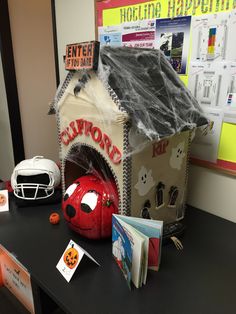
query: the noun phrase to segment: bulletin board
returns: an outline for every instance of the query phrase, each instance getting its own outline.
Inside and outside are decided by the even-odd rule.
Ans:
[[[235,74],[235,86],[236,86],[236,51],[232,50],[236,47],[229,46],[229,54],[223,53],[227,32],[228,45],[230,45],[229,31],[236,28],[236,0],[161,0],[157,1],[135,0],[95,0],[96,38],[102,43],[103,39],[113,41],[113,45],[126,45],[132,47],[154,48],[163,50],[167,57],[183,82],[193,92],[194,88],[190,88],[194,76],[191,71],[197,74],[199,70],[206,74],[204,91],[197,96],[202,99],[202,103],[209,101],[209,118],[217,116],[215,136],[218,134],[218,143],[210,153],[215,156],[214,160],[208,160],[203,157],[195,156],[191,158],[191,163],[217,170],[230,175],[236,175],[236,109],[235,112],[235,117],[225,120],[221,114],[217,112],[218,108],[211,111],[211,102],[214,98],[213,96],[207,98],[206,95],[211,87],[207,86],[207,84],[213,84],[214,90],[217,81],[214,77],[210,77],[213,83],[210,83],[209,73],[213,73],[211,68],[206,70],[204,67],[211,67],[215,60],[224,63],[226,58],[230,61],[227,65],[230,71]],[[139,29],[138,36],[144,36],[142,42],[137,40],[137,33],[136,38],[127,33],[127,29],[130,29],[139,22]],[[160,39],[160,46],[161,41],[164,37],[168,38],[168,42],[172,41],[172,48],[170,53],[163,40],[161,48],[156,44]],[[155,46],[151,47],[153,36],[151,32],[153,25],[152,21],[154,21],[155,34]],[[236,96],[236,91],[234,96],[227,94],[228,104],[231,104]],[[199,49],[195,47],[200,39],[203,48]],[[222,77],[220,70],[217,69],[215,76]],[[197,37],[193,32],[198,28],[200,29]],[[230,21],[230,28],[228,24],[222,25],[224,21]],[[231,61],[232,61],[235,68],[231,71]],[[182,39],[181,49],[178,44]],[[201,149],[204,153],[205,148],[201,145]],[[219,92],[214,96],[219,98]],[[199,54],[200,49],[200,56],[194,56],[194,54]],[[181,57],[178,55],[181,50]],[[142,32],[142,27],[146,31]],[[235,60],[231,60],[234,55]],[[225,69],[224,64],[221,68]],[[201,86],[198,79],[198,85]],[[208,143],[202,143],[207,146]],[[175,50],[173,46],[176,45]],[[233,45],[234,39],[231,44]]]

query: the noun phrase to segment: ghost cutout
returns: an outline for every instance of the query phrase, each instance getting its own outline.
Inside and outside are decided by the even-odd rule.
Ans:
[[[117,240],[113,242],[112,250],[113,254],[116,258],[118,261],[122,261],[122,257],[123,259],[125,255],[125,252],[122,244],[122,240],[120,236],[119,236]]]
[[[152,176],[152,170],[149,170],[149,171],[143,166],[142,166],[139,172],[138,177],[138,181],[135,186],[135,189],[137,189],[140,196],[142,196],[146,195],[155,184],[155,183]]]
[[[169,163],[171,167],[171,168],[179,170],[181,169],[184,157],[185,157],[184,146],[184,142],[182,142],[178,144],[177,147],[173,148],[172,147],[172,152]]]

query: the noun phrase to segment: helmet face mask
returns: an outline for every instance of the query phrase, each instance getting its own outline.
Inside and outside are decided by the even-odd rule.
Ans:
[[[31,200],[39,199],[43,199],[51,196],[54,192],[54,187],[53,185],[54,181],[50,173],[44,173],[36,175],[28,175],[30,176],[24,175],[19,175],[17,170],[16,173],[16,182],[15,186],[14,193],[18,198]]]
[[[42,157],[35,157],[28,160],[23,161],[15,167],[11,179],[11,184],[14,191],[14,195],[20,199],[29,200],[35,200],[44,199],[49,197],[53,195],[55,188],[60,182],[60,172],[58,167],[53,161],[45,159]]]

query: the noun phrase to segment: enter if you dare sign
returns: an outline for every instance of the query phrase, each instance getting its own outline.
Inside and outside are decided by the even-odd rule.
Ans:
[[[86,42],[74,44],[70,44],[66,46],[66,50],[65,69],[68,70],[83,70],[81,69],[91,70],[89,69],[97,70],[98,64],[99,49],[100,43],[96,41],[89,41],[91,42]]]

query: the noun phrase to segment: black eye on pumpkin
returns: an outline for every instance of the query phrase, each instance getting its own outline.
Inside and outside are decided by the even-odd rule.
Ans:
[[[64,196],[63,200],[64,199],[65,202],[69,197],[70,196],[66,193]]]
[[[81,210],[87,213],[89,213],[93,211],[96,208],[98,199],[98,195],[96,191],[88,191],[83,197],[81,201]]]
[[[81,203],[81,208],[83,212],[88,213],[92,212],[92,210],[89,205],[85,204],[86,203]]]

